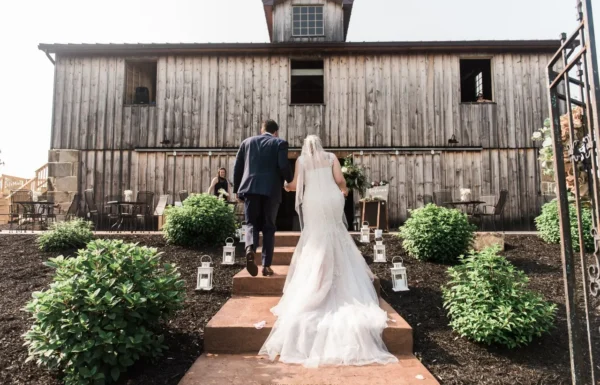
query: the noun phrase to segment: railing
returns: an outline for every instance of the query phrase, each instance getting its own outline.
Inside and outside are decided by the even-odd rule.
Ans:
[[[31,190],[35,192],[43,192],[47,188],[48,180],[48,165],[46,164],[41,167],[35,171],[35,175],[32,179],[28,180],[24,178],[19,178],[7,176],[4,176],[8,178],[18,179],[21,183],[7,182],[11,185],[6,184],[6,189],[1,190],[5,196],[9,194],[11,190],[26,189]],[[4,189],[5,184],[1,185]],[[10,195],[6,199],[10,199]]]
[[[2,175],[0,178],[0,195],[9,195],[11,190],[16,190],[21,188],[28,182],[26,178],[15,177],[8,175]]]
[[[42,189],[47,188],[48,174],[48,164],[46,164],[41,167],[35,171],[35,179],[34,177],[35,182],[33,184],[33,188],[35,191],[42,192]]]

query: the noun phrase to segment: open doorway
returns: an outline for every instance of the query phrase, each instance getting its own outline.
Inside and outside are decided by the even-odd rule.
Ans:
[[[277,230],[280,231],[300,231],[299,217],[295,210],[295,203],[296,193],[283,190],[282,195],[282,200],[279,209],[276,222]],[[296,159],[289,159],[290,167],[295,170]]]

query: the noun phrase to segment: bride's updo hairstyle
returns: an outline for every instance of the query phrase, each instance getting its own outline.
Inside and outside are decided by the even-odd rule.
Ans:
[[[323,150],[321,138],[316,135],[309,135],[305,138],[302,152],[304,155],[313,156],[322,152]]]

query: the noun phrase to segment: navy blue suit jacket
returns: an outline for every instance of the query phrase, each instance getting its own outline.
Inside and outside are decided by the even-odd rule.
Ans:
[[[281,202],[281,197],[284,180],[290,183],[293,179],[293,174],[288,159],[288,143],[284,140],[268,134],[265,134],[257,136],[251,137],[243,141],[237,154],[234,169],[234,191],[242,200],[244,195],[251,194],[266,196],[270,197],[274,202]]]

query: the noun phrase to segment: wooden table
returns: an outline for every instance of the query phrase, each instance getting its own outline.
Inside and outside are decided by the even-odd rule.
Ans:
[[[487,202],[483,201],[471,200],[473,201],[462,201],[448,202],[444,202],[444,205],[452,207],[459,207],[464,206],[466,209],[467,214],[473,214],[475,210],[476,207]],[[471,208],[470,212],[469,213],[469,208]]]
[[[52,210],[56,204],[54,202],[44,201],[17,201],[13,203],[15,203],[23,208],[23,216],[25,220],[30,219],[32,220],[32,231],[35,226],[36,217],[41,227],[47,228],[48,218],[53,215]],[[18,227],[22,226],[20,223]]]
[[[121,230],[125,218],[129,218],[134,219],[138,214],[137,207],[142,207],[144,208],[148,205],[147,202],[125,201],[108,201],[105,205],[113,206],[117,206],[117,220],[111,227],[111,229]],[[145,213],[145,209],[140,212]]]

